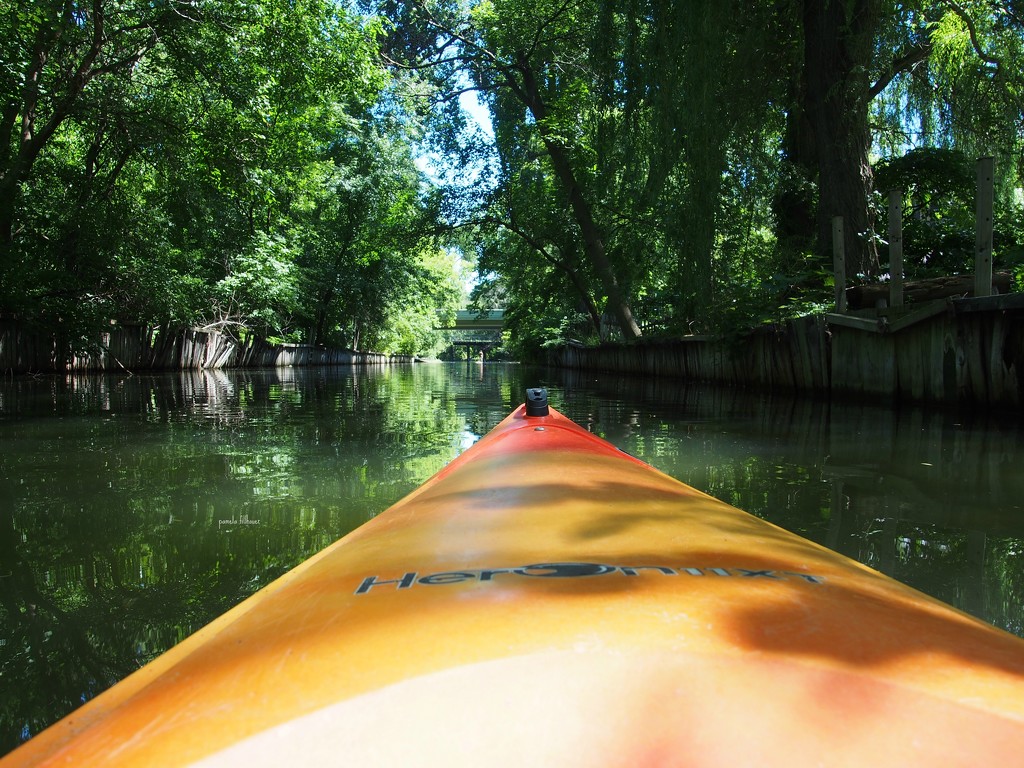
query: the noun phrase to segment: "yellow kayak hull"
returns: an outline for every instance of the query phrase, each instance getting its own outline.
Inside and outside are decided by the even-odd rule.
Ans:
[[[1024,642],[830,551],[709,497],[631,458],[557,413],[530,418],[521,407],[472,448],[410,496],[306,562],[0,761],[2,768],[25,765],[212,766],[237,765],[466,766],[977,765],[993,759],[1016,764],[1024,752]]]

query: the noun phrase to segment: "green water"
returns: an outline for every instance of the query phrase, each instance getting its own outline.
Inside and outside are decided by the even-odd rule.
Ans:
[[[417,487],[520,404],[526,386],[547,385],[555,407],[620,447],[700,489],[842,552],[1020,635],[1024,633],[1024,481],[1021,424],[1016,418],[963,420],[949,413],[883,409],[752,395],[681,384],[532,370],[516,366],[459,364],[390,368],[187,373],[159,376],[7,379],[0,381],[0,755]]]

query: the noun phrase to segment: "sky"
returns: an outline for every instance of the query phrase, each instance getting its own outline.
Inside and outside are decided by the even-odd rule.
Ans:
[[[481,102],[476,91],[467,91],[460,95],[460,105],[467,117],[470,127],[475,127],[489,142],[494,140],[494,132],[489,110],[485,104]],[[447,174],[459,173],[468,169],[462,168],[455,168],[424,144],[415,159],[418,168],[435,184],[445,184]],[[480,277],[475,269],[475,259],[472,254],[453,253],[454,262],[458,278],[468,296]],[[471,177],[480,171],[468,170]]]
[[[494,132],[489,109],[479,98],[475,91],[468,91],[461,94],[459,98],[461,108],[466,115],[470,126],[478,129],[488,140],[493,141],[494,137]],[[444,169],[445,163],[441,157],[424,145],[417,155],[416,162],[419,169],[435,182],[440,183],[444,180]]]

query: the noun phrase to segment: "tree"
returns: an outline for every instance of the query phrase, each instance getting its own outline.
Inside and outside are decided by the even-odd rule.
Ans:
[[[597,9],[588,2],[549,0],[528,3],[502,0],[481,3],[465,13],[456,5],[436,5],[420,2],[399,8],[399,20],[422,31],[418,34],[405,34],[402,66],[431,73],[435,81],[445,86],[448,103],[468,86],[484,94],[499,126],[499,151],[503,151],[504,137],[541,153],[558,183],[587,259],[625,338],[639,338],[640,329],[632,314],[628,287],[622,282],[621,269],[608,253],[606,229],[590,187],[589,151],[577,129],[579,99],[587,99],[591,77],[587,63],[589,25]]]
[[[847,274],[871,278],[878,273],[878,259],[868,202],[872,188],[872,174],[870,161],[871,135],[867,120],[870,97],[869,73],[881,9],[881,0],[805,0],[803,12],[804,46],[804,98],[801,107],[814,138],[814,158],[818,183],[817,232],[819,249],[827,252],[831,247],[832,217],[843,216]]]
[[[94,327],[110,320],[199,325],[209,328],[299,339],[303,329],[295,323],[310,303],[301,255],[306,243],[324,241],[335,222],[309,215],[321,199],[332,194],[338,147],[375,152],[362,139],[389,121],[379,101],[386,79],[375,57],[376,26],[322,0],[268,1],[242,5],[222,0],[201,7],[167,5],[168,18],[142,6],[99,0],[90,6],[62,5],[9,9],[15,36],[3,39],[12,64],[2,82],[8,135],[2,181],[19,191],[3,197],[11,223],[0,285],[0,309],[70,330],[70,346],[83,345]],[[419,205],[420,177],[411,164],[410,137],[396,131],[388,161],[401,165],[380,171],[393,197],[374,212],[386,220],[388,205],[412,207],[422,229],[434,202]],[[385,239],[404,225],[387,225],[361,239],[352,259],[370,264],[388,245]],[[405,243],[401,263],[413,264],[415,248]]]
[[[501,184],[489,198],[480,230],[482,249],[479,266],[483,273],[503,274],[502,290],[507,294],[512,290],[516,306],[508,316],[509,327],[516,328],[518,315],[522,315],[524,327],[532,316],[534,326],[553,307],[571,314],[583,312],[587,327],[574,329],[579,336],[600,338],[602,330],[601,312],[596,293],[599,284],[589,269],[573,225],[572,216],[561,201],[556,179],[528,158],[523,164],[513,163],[511,147],[502,153],[506,160]]]
[[[715,262],[720,253],[720,219],[730,156],[755,141],[767,141],[777,89],[771,76],[764,38],[781,39],[784,33],[768,2],[739,6],[695,0],[684,2],[530,2],[508,0],[477,5],[470,14],[448,5],[402,6],[401,22],[435,30],[436,49],[427,34],[402,34],[403,43],[418,42],[417,55],[407,66],[430,70],[448,107],[468,87],[483,94],[491,110],[499,159],[498,186],[488,201],[484,221],[514,234],[520,246],[489,257],[491,263],[502,262],[501,275],[505,292],[529,281],[511,279],[510,268],[535,276],[551,265],[573,288],[563,307],[570,313],[583,310],[596,328],[603,308],[616,319],[624,338],[635,337],[635,307],[644,306],[645,321],[668,319],[674,329],[711,326],[716,292],[731,269]],[[558,204],[569,214],[560,220],[549,208]],[[624,320],[616,295],[625,303],[631,318]],[[540,299],[521,295],[517,299],[538,307]]]
[[[377,123],[369,123],[336,141],[329,152],[330,162],[320,165],[320,178],[307,189],[308,198],[297,207],[305,209],[298,221],[303,233],[303,248],[298,260],[302,293],[301,316],[308,341],[407,353],[428,352],[437,342],[433,334],[437,311],[451,312],[460,289],[456,287],[453,265],[441,258],[438,237],[438,202],[427,190],[425,182],[413,159],[411,138],[401,133],[409,128],[381,114]],[[415,350],[413,339],[419,339],[423,346]]]
[[[772,101],[778,97],[770,54],[783,33],[771,4],[685,0],[681,2],[614,2],[604,4],[606,17],[594,38],[594,54],[601,60],[600,101],[595,112],[598,159],[607,192],[617,214],[619,248],[630,254],[628,260],[641,266],[634,279],[657,308],[671,315],[665,327],[680,332],[694,326],[710,329],[723,285],[731,279],[731,267],[721,259],[722,231],[734,225],[722,216],[730,178],[749,177],[749,165],[734,159],[742,153],[761,157],[756,148],[771,139]]]
[[[846,273],[872,279],[879,271],[870,202],[873,189],[871,162],[872,148],[895,154],[920,145],[959,146],[982,155],[999,146],[1011,158],[1020,138],[1022,106],[1020,69],[1023,23],[1011,4],[938,0],[891,4],[877,0],[799,2],[803,56],[792,78],[784,149],[793,172],[776,197],[780,238],[807,236],[811,207],[816,207],[817,250],[826,256],[831,244],[830,220],[836,214],[845,218]],[[808,182],[817,186],[817,204],[808,192]]]
[[[456,294],[430,286],[451,244],[479,253],[482,270],[508,306],[509,323],[541,344],[556,338],[606,338],[614,325],[622,338],[733,328],[790,312],[823,280],[833,215],[846,219],[848,274],[878,276],[872,166],[921,147],[997,156],[1001,210],[1010,210],[1021,171],[1024,35],[1019,9],[1007,0],[841,0],[769,2],[634,0],[384,0],[380,18],[359,16],[327,0],[235,0],[147,5],[130,0],[20,4],[5,0],[0,87],[0,311],[55,326],[71,349],[111,319],[167,325],[187,324],[273,338],[409,349],[414,337],[430,347],[429,317]],[[471,91],[490,111],[494,131],[473,130],[459,103]],[[431,183],[413,159],[430,150],[447,155],[449,166]],[[1000,221],[1000,243],[1019,244],[1024,236],[1011,214]]]
[[[90,3],[79,3],[68,0],[43,0],[35,4],[4,2],[5,27],[2,108],[0,115],[0,247],[9,248],[12,239],[18,187],[29,179],[36,161],[64,123],[74,116],[91,85],[128,76],[133,68],[156,47],[162,34],[172,34],[178,26],[195,22],[193,5],[173,3],[156,6],[131,0],[94,0]]]
[[[373,348],[388,353],[408,355],[437,355],[448,345],[446,337],[437,328],[454,320],[455,314],[464,301],[464,291],[458,279],[455,262],[455,254],[449,250],[426,247],[417,254],[409,272],[409,279],[403,284],[407,290],[387,307],[387,322],[377,335]]]
[[[175,52],[174,82],[179,111],[189,116],[191,127],[164,148],[162,188],[167,192],[163,204],[171,217],[174,243],[179,251],[198,255],[195,270],[212,290],[200,317],[207,326],[231,329],[243,325],[261,336],[272,335],[297,339],[301,332],[293,317],[305,302],[299,255],[310,237],[308,209],[325,180],[333,145],[348,141],[361,119],[365,121],[385,82],[375,65],[372,26],[365,29],[334,5],[320,0],[302,0],[301,5],[267,0],[254,13],[206,29],[202,37],[181,41]]]

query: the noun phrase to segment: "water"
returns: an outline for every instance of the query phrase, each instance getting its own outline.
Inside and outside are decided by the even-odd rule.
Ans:
[[[158,376],[17,379],[0,381],[0,755],[412,490],[469,446],[521,402],[526,386],[547,385],[555,407],[600,435],[679,479],[861,561],[1017,634],[1024,634],[1024,524],[1021,425],[1016,419],[964,421],[949,413],[884,409],[761,396],[659,381],[462,364],[376,370],[347,369],[193,373]]]

